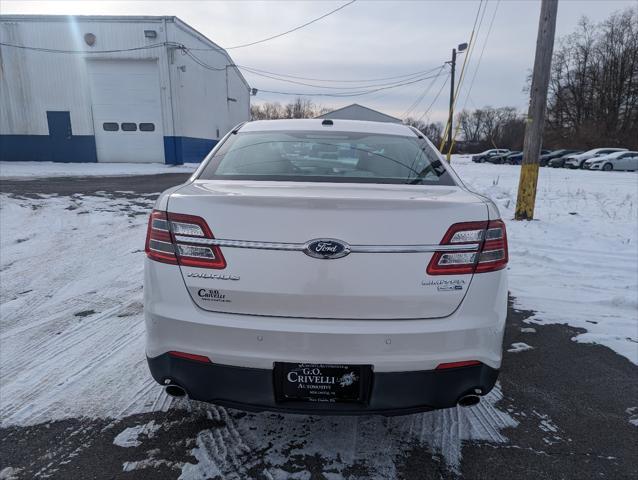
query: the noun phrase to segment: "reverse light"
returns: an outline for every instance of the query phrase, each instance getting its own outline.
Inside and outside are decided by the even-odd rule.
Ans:
[[[145,249],[148,258],[164,263],[203,268],[222,269],[226,268],[226,262],[220,248],[215,245],[202,245],[202,240],[214,239],[212,232],[203,218],[196,216],[172,213],[155,210],[150,214]]]
[[[480,273],[495,271],[505,268],[508,261],[508,250],[505,224],[500,220],[494,220],[487,222],[468,222],[455,224],[450,227],[441,241],[441,245],[456,245],[479,244],[478,251],[457,251],[435,252],[427,268],[427,275],[454,275]]]

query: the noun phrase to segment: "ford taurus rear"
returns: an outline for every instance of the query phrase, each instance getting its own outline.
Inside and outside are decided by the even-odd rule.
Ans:
[[[508,257],[506,229],[493,203],[467,190],[427,139],[413,129],[402,125],[352,121],[291,120],[250,122],[232,131],[211,153],[188,182],[161,194],[150,217],[146,245],[145,285],[146,351],[152,376],[172,394],[244,409],[323,413],[367,413],[400,414],[474,403],[493,388],[501,362],[507,297],[506,268]]]

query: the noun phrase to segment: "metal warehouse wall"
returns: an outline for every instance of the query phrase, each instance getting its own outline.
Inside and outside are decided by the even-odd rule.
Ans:
[[[232,68],[228,69],[228,84],[225,71],[219,72],[204,68],[175,48],[162,45],[153,48],[117,53],[71,54],[51,53],[0,46],[0,160],[29,160],[95,162],[103,149],[96,149],[96,135],[93,124],[94,104],[97,91],[91,92],[91,62],[143,60],[157,65],[159,91],[158,95],[161,112],[157,130],[164,138],[164,156],[153,161],[172,163],[201,160],[219,138],[236,124],[249,118],[249,89],[242,77]],[[197,48],[208,48],[211,42],[177,19],[154,17],[110,18],[88,17],[0,17],[0,41],[12,44],[73,51],[121,50],[173,41]],[[231,61],[222,53],[212,50],[195,52],[205,63],[222,68]],[[95,35],[95,43],[91,48],[84,42],[84,35],[89,32]],[[144,29],[157,31],[157,38],[145,38]],[[227,97],[235,98],[238,102],[228,102]],[[98,136],[98,144],[105,139]],[[129,161],[137,161],[132,154]],[[70,119],[70,133],[67,126]]]
[[[198,34],[179,21],[168,25],[168,41],[173,42],[193,48],[192,54],[209,68],[199,65],[194,59],[177,49],[169,47],[169,57],[175,127],[175,135],[185,161],[197,160],[202,152],[206,154],[218,140],[236,125],[250,119],[250,106],[249,87],[235,67],[226,67],[234,62],[228,55],[220,51],[219,47]]]

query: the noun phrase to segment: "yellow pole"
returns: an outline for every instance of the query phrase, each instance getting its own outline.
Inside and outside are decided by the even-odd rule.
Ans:
[[[554,40],[558,0],[542,0],[531,89],[530,102],[524,142],[523,156],[515,215],[515,220],[532,220],[534,216],[535,202],[539,169],[539,160],[542,140],[552,56]]]

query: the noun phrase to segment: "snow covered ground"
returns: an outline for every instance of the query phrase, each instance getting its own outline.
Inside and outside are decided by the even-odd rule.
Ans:
[[[541,168],[538,185],[535,221],[513,221],[520,167],[507,165],[475,164],[466,156],[455,156],[451,164],[469,188],[491,198],[496,202],[507,225],[510,254],[509,275],[511,292],[520,308],[537,311],[533,320],[543,323],[564,323],[588,330],[575,338],[580,342],[601,343],[638,365],[638,174],[631,172],[606,172]]]
[[[65,163],[43,162],[0,162],[0,178],[19,178],[30,179],[44,177],[87,176],[109,176],[132,175],[146,175],[168,173],[189,173],[194,171],[199,164],[169,165],[158,163],[149,164],[129,163]]]
[[[3,426],[32,424],[73,417],[122,417],[137,413],[188,407],[167,397],[148,375],[143,346],[142,263],[147,214],[153,203],[151,195],[133,200],[103,196],[20,198],[0,196],[0,323],[0,418]],[[520,167],[472,164],[467,157],[456,157],[452,164],[468,185],[496,201],[507,224],[510,246],[510,289],[520,307],[537,311],[532,323],[567,323],[587,330],[576,341],[602,343],[638,365],[638,174],[541,169],[535,222],[512,222]],[[500,406],[501,391],[498,386],[479,406],[389,419],[374,417],[358,419],[257,414],[232,419],[222,407],[206,407],[208,416],[224,418],[230,426],[221,433],[204,430],[198,435],[193,453],[196,462],[182,465],[182,478],[204,478],[215,470],[224,471],[228,458],[247,450],[258,451],[265,443],[274,442],[268,453],[271,478],[284,478],[285,473],[277,469],[290,453],[291,435],[300,441],[298,451],[310,456],[317,454],[347,466],[349,455],[366,459],[381,479],[395,476],[389,456],[378,455],[379,450],[398,452],[409,443],[426,444],[433,452],[440,453],[453,471],[459,467],[463,440],[479,440],[495,443],[508,441],[502,430],[518,425],[511,412]],[[152,435],[154,424],[121,433],[118,443],[135,445],[139,438]],[[135,462],[126,465],[127,470],[145,467]],[[138,165],[134,168],[161,167],[171,172],[173,167]],[[522,345],[505,345],[524,354]],[[158,460],[149,457],[148,466]]]
[[[2,294],[0,298],[0,369],[0,416],[3,426],[35,424],[65,418],[120,418],[137,413],[188,407],[182,402],[172,401],[150,377],[144,355],[142,289],[143,246],[148,212],[154,202],[142,198],[134,202],[104,196],[76,197],[49,196],[34,200],[2,197],[0,212],[2,261],[0,267]],[[508,440],[501,430],[517,425],[517,420],[497,406],[502,393],[498,385],[478,406],[389,419],[374,417],[366,419],[322,418],[295,415],[253,414],[234,421],[222,407],[210,407],[206,415],[223,418],[230,426],[220,434],[205,430],[199,434],[193,453],[198,463],[183,465],[185,479],[209,478],[210,473],[227,467],[229,450],[232,457],[249,448],[257,451],[270,442],[276,442],[267,454],[273,467],[270,478],[289,478],[275,466],[284,464],[290,451],[291,435],[299,438],[299,450],[310,456],[318,454],[345,467],[349,465],[347,455],[363,456],[379,471],[377,478],[394,478],[391,456],[378,456],[379,440],[396,453],[408,443],[425,444],[444,457],[453,470],[460,466],[462,441],[480,440],[496,443]],[[155,426],[124,431],[115,439],[121,445],[136,445],[138,435],[149,436]],[[148,462],[125,464],[127,470],[152,466],[157,459],[149,458]]]

